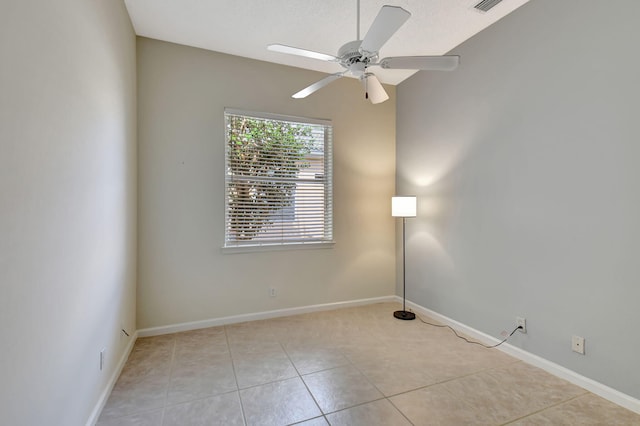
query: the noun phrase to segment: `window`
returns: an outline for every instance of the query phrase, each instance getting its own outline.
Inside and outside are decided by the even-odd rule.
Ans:
[[[320,244],[333,242],[332,203],[332,127],[330,121],[257,113],[249,113],[225,108],[226,139],[225,162],[225,247],[285,246],[295,244]]]

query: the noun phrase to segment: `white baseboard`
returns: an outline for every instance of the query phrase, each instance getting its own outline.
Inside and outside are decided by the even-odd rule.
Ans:
[[[143,329],[136,331],[132,336],[126,349],[92,413],[86,426],[94,426],[125,364],[137,338],[160,335],[250,321],[345,308],[385,302],[403,302],[399,296],[386,296],[382,297],[307,306],[231,316]],[[527,363],[543,369],[549,373],[568,381],[616,404],[640,414],[640,400],[632,397],[550,361],[506,343],[496,348]],[[488,345],[497,344],[500,340],[410,301],[406,301],[406,306],[417,312],[433,319]]]
[[[147,337],[173,333],[229,324],[301,314],[313,312],[332,310],[341,308],[352,307],[385,302],[395,302],[397,297],[392,295],[381,297],[315,305],[262,312],[217,318],[200,321],[182,323],[171,325],[138,330],[133,333],[125,351],[93,410],[85,426],[94,426],[97,422],[100,415],[122,371],[138,337]]]
[[[94,426],[97,422],[102,411],[122,371],[138,337],[137,331],[130,336],[129,342],[118,363],[101,395],[90,416],[85,426]]]
[[[529,364],[536,366],[558,377],[568,381],[618,405],[640,414],[640,400],[632,397],[596,381],[584,376],[555,363],[519,348],[504,342],[498,349]],[[498,344],[500,340],[472,328],[438,313],[406,300],[407,307],[412,309],[416,312],[422,314],[450,327],[488,345]],[[395,300],[401,303],[402,299],[396,296]]]
[[[136,332],[139,337],[147,337],[199,329],[243,322],[267,319],[295,315],[314,312],[331,310],[365,305],[384,302],[395,302],[398,296],[385,296],[383,297],[371,298],[340,302],[312,305],[300,307],[283,309],[223,317],[191,322],[141,329]]]

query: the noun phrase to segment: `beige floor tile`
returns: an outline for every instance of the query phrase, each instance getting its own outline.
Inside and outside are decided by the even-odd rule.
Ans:
[[[175,360],[203,358],[228,359],[231,355],[225,332],[223,328],[210,328],[199,330],[176,334],[175,349]]]
[[[282,346],[277,340],[260,340],[249,338],[244,339],[230,340],[229,345],[232,357],[252,355],[259,354],[279,352],[283,352]]]
[[[490,416],[483,415],[483,413],[472,410],[470,406],[465,403],[464,400],[449,393],[443,385],[437,385],[417,390],[390,398],[391,402],[416,426],[438,425],[445,426],[472,425],[493,424]]]
[[[171,363],[174,346],[174,338],[161,337],[145,338],[139,339],[136,343],[130,357],[122,371],[101,414],[101,419],[110,419],[144,412],[163,407],[171,372]]]
[[[555,406],[510,424],[514,426],[541,426],[545,425],[570,426],[576,425],[587,426],[598,426],[602,425],[613,426],[623,426],[640,425],[640,415],[610,402],[590,393],[578,397],[570,401]]]
[[[522,399],[526,399],[530,402],[525,406],[532,412],[568,400],[577,396],[587,393],[587,391],[562,379],[552,375],[541,369],[523,362],[517,362],[505,367],[489,370],[486,373],[494,378],[500,383],[503,388],[507,389],[513,394]]]
[[[255,321],[251,322],[248,322],[236,324],[228,325],[224,327],[228,339],[230,343],[234,341],[251,339],[259,341],[264,340],[275,340],[273,330],[270,329],[268,322],[262,321]]]
[[[431,332],[427,339],[414,343],[408,344],[407,353],[422,360],[422,366],[428,370],[435,379],[439,382],[489,369],[509,365],[518,360],[496,349],[490,349],[467,343],[453,334],[450,330],[423,325]]]
[[[173,338],[165,338],[161,337],[143,338],[137,340],[124,368],[119,379],[125,381],[136,381],[154,376],[161,376],[169,374],[175,346],[175,342]]]
[[[329,426],[329,424],[325,419],[324,417],[318,417],[316,418],[312,419],[302,422],[294,424],[297,426]]]
[[[213,397],[168,407],[165,409],[163,426],[244,426],[244,421],[239,396],[237,391]]]
[[[383,396],[354,366],[345,366],[303,376],[303,379],[320,407],[325,414],[382,398]]]
[[[138,385],[143,385],[151,383],[156,384],[162,382],[168,382],[171,372],[171,359],[163,359],[151,358],[146,361],[140,360],[133,362],[127,362],[118,380],[117,386],[124,388],[132,388]]]
[[[507,421],[511,419],[517,418],[528,412],[526,407],[531,401],[519,393],[513,393],[511,389],[503,387],[500,381],[484,373],[480,373],[475,375],[445,383],[444,387],[448,390],[456,397],[464,401],[470,406],[471,410],[483,418],[489,418],[491,424],[499,424]]]
[[[186,331],[173,334],[177,340],[190,340],[201,341],[204,339],[215,339],[219,338],[226,339],[226,332],[224,326],[217,326],[213,327],[202,328],[188,331]]]
[[[468,371],[479,371],[490,368],[495,368],[505,366],[517,362],[517,360],[495,348],[487,348],[477,345],[467,343],[460,339],[456,341],[451,342],[445,346],[436,345],[431,348],[430,355],[433,357],[441,357],[445,358],[454,355],[457,363],[462,365]]]
[[[444,351],[437,350],[430,353],[421,353],[421,367],[433,377],[435,384],[486,370],[495,366],[496,362],[488,362],[484,363],[480,361],[475,361],[453,351],[448,354]],[[505,365],[514,361],[511,358]],[[466,344],[461,342],[461,345]]]
[[[97,422],[96,426],[158,426],[162,424],[163,411],[162,409],[151,412],[133,415],[109,420],[99,421]]]
[[[167,395],[167,404],[171,404],[170,405],[211,396],[237,390],[237,384],[231,360],[222,361],[206,358],[200,358],[200,359],[178,362],[174,365]]]
[[[413,390],[436,383],[436,381],[429,371],[421,366],[420,362],[415,360],[398,359],[379,362],[371,362],[355,365],[369,380],[375,387],[387,397]]]
[[[277,339],[284,345],[307,346],[333,346],[333,340],[328,338],[325,331],[316,331],[309,329],[294,329],[289,331],[286,336],[278,336]]]
[[[285,349],[291,360],[301,376],[302,375],[316,372],[349,364],[349,360],[335,348],[329,348],[312,344],[300,344],[297,343],[285,345]]]
[[[146,412],[163,407],[165,400],[168,381],[160,382],[147,382],[133,386],[122,386],[119,381],[114,388],[106,404],[101,413],[100,420],[113,419],[119,417]]]
[[[170,362],[172,357],[175,344],[175,339],[173,335],[168,335],[164,336],[146,337],[137,339],[128,359],[127,364],[135,364],[140,361],[147,362],[152,361],[156,363],[166,362]]]
[[[391,425],[396,426],[411,426],[411,424],[388,400],[383,399],[354,407],[327,415],[327,418],[332,426],[387,426]]]
[[[271,383],[246,389],[240,391],[240,395],[244,409],[247,425],[252,426],[287,425],[316,417],[322,414],[301,379],[298,377],[290,379]]]
[[[527,414],[572,398],[586,391],[551,375],[537,368],[519,362],[503,368],[491,370],[448,382],[443,385],[455,396],[462,399],[471,407],[473,411],[491,419],[492,423],[501,423],[522,417]]]
[[[234,357],[233,362],[239,388],[242,389],[275,381],[296,377],[298,374],[285,352],[281,348],[280,352],[270,353],[256,354]]]
[[[371,338],[365,341],[364,339],[355,340],[351,343],[342,347],[341,350],[352,363],[356,364],[379,363],[384,363],[397,360],[399,355],[402,351],[395,347],[386,345],[378,339]]]
[[[392,317],[399,303],[384,303],[197,330],[138,339],[101,415],[98,426],[159,425],[163,417],[166,425],[217,424],[233,425],[245,423],[240,396],[252,424],[295,422],[308,426],[335,424],[403,424],[405,417],[397,418],[398,411],[416,425],[515,424],[519,426],[556,425],[640,425],[639,416],[494,349],[487,349],[465,343],[447,329],[423,324],[419,321],[400,321]]]
[[[140,351],[151,351],[166,348],[170,348],[173,346],[175,339],[175,334],[167,334],[169,335],[164,335],[148,337],[141,337],[137,339],[133,350],[132,351],[132,355]]]

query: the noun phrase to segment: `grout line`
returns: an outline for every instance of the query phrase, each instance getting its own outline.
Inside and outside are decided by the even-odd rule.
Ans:
[[[377,402],[388,398],[383,396],[379,398],[378,398],[368,401],[355,404],[348,407],[343,408],[327,413],[328,414],[333,414],[348,410],[354,408],[362,406],[370,403]]]
[[[241,411],[242,415],[243,423],[246,426],[247,424],[246,416],[244,407],[240,393],[240,389],[238,380],[237,376],[236,367],[231,349],[231,346],[229,342],[229,336],[227,330],[227,326],[224,324],[223,328],[227,345],[227,347],[231,361],[237,390],[236,390],[240,404]]]
[[[107,422],[112,422],[118,420],[123,419],[134,416],[149,414],[162,410],[164,413],[164,407],[156,407],[154,408],[149,408],[144,410],[111,417],[99,421],[98,423]]]
[[[230,390],[224,392],[213,394],[200,396],[183,401],[167,404],[164,408],[170,408],[178,406],[195,402],[203,401],[209,399],[214,398],[225,395],[239,392],[236,390]]]
[[[173,340],[172,351],[170,363],[170,372],[168,381],[166,385],[165,394],[163,403],[162,407],[161,422],[161,426],[164,422],[164,419],[167,406],[169,390],[170,390],[171,384],[173,378],[174,368],[175,358],[176,360],[177,340],[174,335]]]
[[[309,394],[316,405],[319,411],[322,415],[327,423],[329,423],[325,416],[324,412],[320,406],[317,400],[302,377],[302,375],[291,358],[284,345],[280,341],[279,343],[290,362],[298,375],[298,377],[303,384]],[[306,419],[309,420],[311,419]]]
[[[566,400],[561,401],[547,406],[538,410],[526,414],[526,415],[513,419],[509,420],[501,425],[503,426],[514,423],[514,422],[530,417],[547,410],[556,407],[570,402],[576,399],[584,396],[591,393],[589,391],[585,391],[584,393],[574,396]]]
[[[387,401],[406,419],[412,426],[416,426],[415,425],[407,416],[404,412],[391,401],[390,397],[386,397]]]
[[[325,416],[327,415],[334,414],[348,410],[354,408],[362,406],[387,399],[384,395],[382,397],[378,398],[368,401],[355,404],[350,406],[326,413]]]
[[[365,364],[361,362],[357,363],[345,353],[353,353],[336,343],[343,342],[341,334],[337,339],[323,340],[319,347],[330,346],[342,355],[346,363],[303,374],[293,361],[286,348],[292,337],[285,334],[273,334],[270,341],[277,343],[293,367],[297,376],[274,380],[240,389],[237,375],[238,371],[236,363],[241,359],[242,354],[238,352],[235,358],[230,343],[230,338],[233,334],[233,330],[224,324],[222,328],[227,346],[227,353],[230,359],[236,385],[236,389],[220,393],[215,395],[225,395],[236,391],[240,406],[244,425],[247,426],[247,419],[240,392],[242,390],[254,388],[297,378],[301,379],[307,391],[320,411],[321,415],[292,424],[296,425],[314,419],[324,418],[327,423],[331,424],[326,416],[386,399],[409,423],[414,424],[391,400],[391,398],[448,383],[483,374],[491,375],[491,372],[498,372],[520,363],[524,365],[531,365],[526,362],[506,353],[513,362],[505,362],[495,363],[490,359],[490,367],[481,359],[476,370],[457,376],[451,377],[422,386],[387,396],[376,385],[364,371]],[[325,413],[319,405],[318,401],[305,381],[305,377],[338,369],[344,367],[352,368],[365,378],[368,383],[380,393],[381,397],[334,411]],[[183,403],[202,400],[210,398],[212,394],[187,401],[169,404],[168,395],[171,390],[172,381],[178,373],[177,364],[178,339],[174,337],[171,341],[171,351],[168,382],[164,391],[164,400],[161,407],[145,410],[144,413],[148,413],[161,410],[161,424],[165,422],[167,409]],[[376,332],[367,332],[366,328],[367,324],[377,329],[378,325],[384,325],[386,321],[379,321],[378,314],[372,316],[365,313],[356,317],[349,316],[349,321],[356,324],[346,330],[355,332],[363,330],[372,338],[378,337]],[[507,421],[501,424],[507,425],[568,403],[589,394],[594,394],[583,388],[584,392],[561,401],[557,402]],[[303,337],[312,338],[313,342],[317,343],[321,340],[316,336],[317,330],[323,330],[327,327],[340,326],[343,321],[337,323],[329,322],[315,328],[313,336],[308,334]],[[443,386],[442,390],[448,395],[455,397],[452,391]],[[318,319],[311,318],[311,325],[315,325]],[[353,310],[357,312],[357,308],[345,308],[345,312]],[[127,417],[136,414],[144,414],[140,412],[117,417]],[[463,401],[465,406],[472,410],[467,401]],[[440,336],[436,335],[432,339],[437,342]],[[295,353],[296,346],[289,348]],[[309,353],[312,357],[314,353],[312,349]],[[259,358],[264,354],[256,353]],[[416,322],[417,327],[423,325]],[[306,324],[300,323],[300,327]],[[356,347],[356,351],[362,350]],[[276,330],[271,328],[269,330]]]
[[[515,362],[502,366],[490,367],[454,377],[435,382],[430,384],[412,389],[388,396],[390,398],[419,390],[428,388],[447,383],[461,379],[470,377],[478,374],[487,372],[513,365],[518,362],[523,362],[517,359]]]
[[[293,426],[300,425],[306,422],[317,419],[322,418],[324,418],[327,423],[330,424],[324,415],[319,415],[321,416],[316,416],[308,419],[293,423],[288,424],[285,426]]]
[[[389,397],[384,394],[381,389],[379,389],[377,385],[370,380],[367,376],[355,363],[350,360],[348,360],[355,369],[363,376],[364,376],[367,381],[384,397],[383,399],[387,400],[392,406],[395,409],[413,426],[414,425],[406,415],[397,407],[393,404]],[[379,400],[369,401],[370,402],[374,402],[382,399],[377,399]],[[364,405],[365,403],[358,405]],[[353,408],[352,406],[348,408]],[[394,396],[396,395],[391,395]]]
[[[366,381],[376,389],[382,396],[382,398],[380,398],[365,402],[361,403],[332,412],[326,413],[323,411],[310,389],[295,365],[291,359],[288,353],[282,344],[280,343],[287,356],[298,373],[300,378],[322,414],[326,421],[330,424],[330,423],[326,416],[327,414],[331,414],[350,409],[358,406],[367,404],[373,402],[379,401],[386,398],[382,392],[371,382],[367,376],[358,369],[356,365],[351,362],[348,358],[341,353],[342,356],[346,359],[349,364],[345,365],[337,366],[314,372],[303,375],[306,376],[314,374],[321,372],[329,371],[348,366],[350,366],[355,369],[358,373],[364,377]]]

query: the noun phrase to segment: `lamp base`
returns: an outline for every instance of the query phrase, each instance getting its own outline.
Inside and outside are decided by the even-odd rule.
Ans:
[[[405,320],[414,320],[416,317],[414,313],[408,311],[404,311],[400,310],[402,311],[395,311],[394,313],[394,317],[398,319]]]

